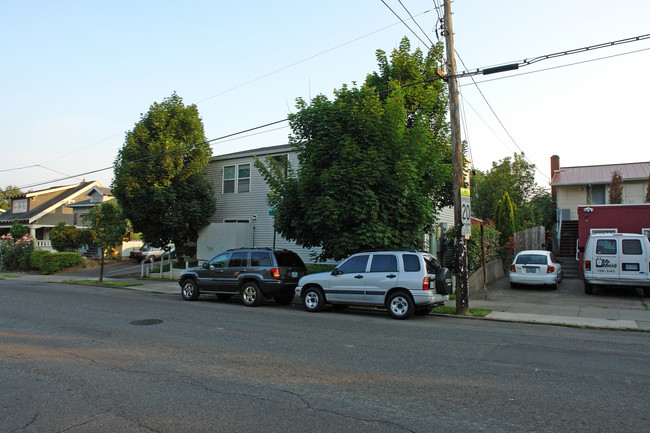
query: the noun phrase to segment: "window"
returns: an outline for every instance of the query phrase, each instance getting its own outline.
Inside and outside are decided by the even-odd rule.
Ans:
[[[284,154],[285,155],[276,155],[271,157],[275,169],[281,173],[286,177],[288,173],[288,165],[289,167],[288,155]]]
[[[419,272],[421,268],[419,257],[420,256],[408,254],[403,254],[404,272]]]
[[[12,205],[12,209],[13,213],[22,213],[27,212],[28,208],[27,203],[27,199],[21,199],[17,200],[13,200]]]
[[[238,165],[225,166],[223,169],[223,194],[238,193],[243,193],[250,192],[250,180],[251,168],[250,164],[242,164]]]
[[[251,266],[264,267],[272,266],[272,262],[269,252],[255,251],[251,251]]]
[[[622,250],[623,254],[632,255],[642,255],[641,241],[637,239],[622,239]]]
[[[208,262],[209,265],[218,268],[223,268],[225,267],[229,257],[230,257],[230,253],[224,253],[215,257]]]
[[[248,252],[246,251],[239,251],[233,253],[229,263],[227,267],[245,267],[247,264],[247,258]]]
[[[597,241],[596,249],[596,253],[599,254],[613,255],[617,254],[617,248],[615,239],[601,239]]]
[[[369,256],[367,255],[356,256],[352,257],[342,264],[338,269],[340,271],[344,273],[365,273],[368,260]]]
[[[397,272],[397,260],[394,255],[378,254],[374,254],[371,265],[370,272]]]
[[[546,255],[524,254],[517,256],[516,264],[527,265],[547,265],[547,259]]]

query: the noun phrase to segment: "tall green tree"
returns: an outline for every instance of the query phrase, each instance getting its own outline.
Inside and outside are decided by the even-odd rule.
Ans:
[[[528,162],[525,158],[523,153],[514,153],[513,158],[507,157],[497,162],[492,162],[492,168],[485,172],[477,170],[473,176],[471,184],[472,198],[472,209],[478,217],[492,220],[496,218],[495,212],[497,203],[501,200],[504,194],[508,193],[512,202],[518,205],[528,202],[534,197],[544,191],[535,181],[535,165]]]
[[[105,258],[106,250],[114,248],[120,245],[127,234],[128,230],[128,224],[123,214],[120,206],[113,200],[92,208],[83,218],[94,238],[94,243],[100,247],[100,270],[99,281],[103,282]]]
[[[623,180],[620,171],[613,171],[611,181],[609,187],[609,204],[623,204]]]
[[[123,210],[124,216],[130,220],[135,231],[141,232],[144,241],[153,246],[163,247],[173,242],[180,255],[194,255],[199,229],[208,223],[215,210],[216,203],[213,191],[202,170],[207,164],[211,155],[211,149],[205,138],[203,124],[196,105],[185,106],[179,96],[175,93],[160,103],[154,103],[133,129],[127,133],[125,143],[119,153],[114,165],[113,191]]]
[[[334,100],[320,94],[308,103],[300,98],[297,103],[298,113],[288,116],[293,133],[290,139],[298,153],[299,167],[286,175],[269,161],[255,164],[271,187],[269,202],[275,209],[276,229],[284,238],[295,241],[303,247],[322,247],[321,259],[339,259],[359,250],[369,248],[400,248],[420,245],[423,233],[435,222],[435,213],[442,206],[451,202],[445,187],[451,183],[450,152],[445,118],[446,100],[443,87],[423,83],[407,90],[400,85],[401,81],[435,76],[435,67],[441,63],[439,46],[425,58],[419,50],[412,54],[406,38],[393,54],[391,62],[383,61],[385,54],[379,50],[380,72],[368,76],[367,83],[360,88],[344,86],[334,92]],[[408,59],[411,75],[398,73],[402,59]]]
[[[506,192],[497,204],[495,212],[495,219],[494,221],[497,229],[501,234],[500,241],[502,248],[506,245],[511,237],[513,236],[516,228],[515,223],[515,215],[512,201],[508,193]]]

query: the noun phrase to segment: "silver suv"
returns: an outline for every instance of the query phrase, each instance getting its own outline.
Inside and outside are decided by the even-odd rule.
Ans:
[[[451,290],[451,279],[449,270],[441,266],[438,260],[429,253],[411,251],[374,251],[355,254],[341,263],[331,272],[312,274],[301,278],[294,292],[302,299],[303,307],[310,312],[321,311],[326,304],[331,304],[337,307],[351,305],[364,305],[385,307],[394,319],[406,319],[413,314],[428,314],[435,306],[443,305],[448,301]]]

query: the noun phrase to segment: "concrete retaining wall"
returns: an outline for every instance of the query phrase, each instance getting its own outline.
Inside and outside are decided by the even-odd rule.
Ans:
[[[483,279],[483,268],[479,267],[469,278],[468,283],[468,290],[470,296],[483,293],[484,280]],[[487,264],[486,269],[487,279],[487,283],[491,283],[505,276],[502,260],[495,260]]]

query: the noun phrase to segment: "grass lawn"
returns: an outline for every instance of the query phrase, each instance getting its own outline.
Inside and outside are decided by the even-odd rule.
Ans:
[[[139,283],[127,282],[105,281],[100,283],[98,280],[66,280],[60,282],[68,284],[91,285],[97,286],[120,287],[125,287],[141,285],[143,284]]]
[[[456,307],[448,306],[441,306],[433,309],[431,313],[437,314],[456,315]],[[484,317],[493,311],[491,309],[487,309],[469,308],[468,316],[475,317]]]
[[[16,278],[20,277],[18,275],[6,274],[1,274],[0,272],[0,278]]]

